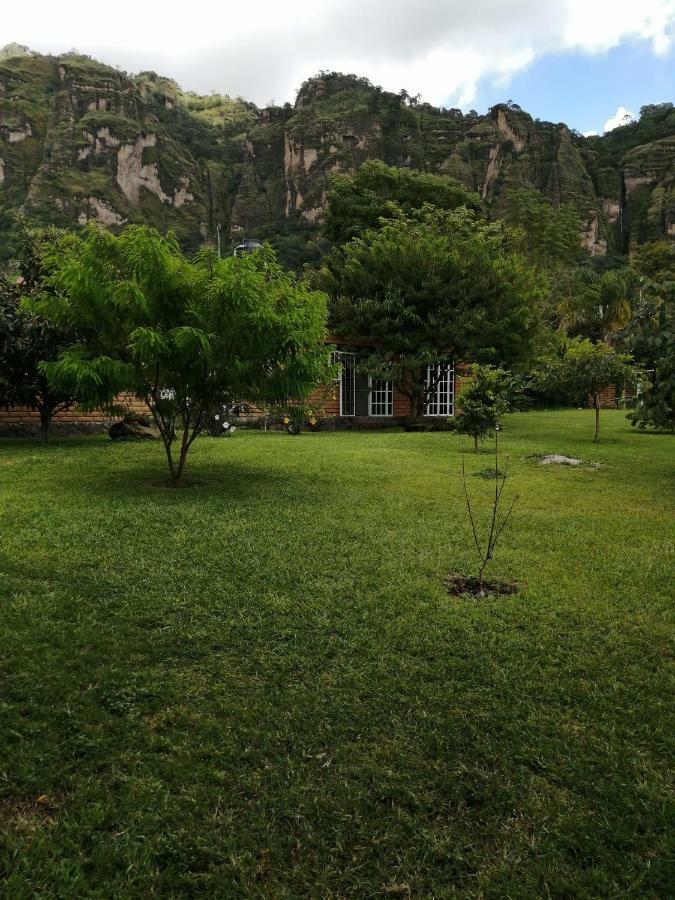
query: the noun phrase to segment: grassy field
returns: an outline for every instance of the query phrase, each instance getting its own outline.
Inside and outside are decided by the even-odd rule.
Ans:
[[[63,440],[46,449],[30,441],[0,441],[0,893],[4,897],[553,897],[673,897],[672,838],[673,680],[673,439],[633,432],[621,413],[603,412],[604,442],[592,444],[593,411],[521,414],[507,419],[503,440],[521,502],[489,575],[519,581],[518,595],[486,600],[451,599],[443,587],[447,572],[475,572],[461,484],[459,438],[450,434],[326,433],[299,436],[239,432],[233,439],[199,439],[188,464],[193,487],[166,489],[163,453],[159,444],[114,445],[104,437]],[[577,455],[601,468],[541,467],[532,456],[545,451]],[[464,455],[470,472],[486,467],[488,457]],[[474,495],[489,492],[489,481],[469,477]]]

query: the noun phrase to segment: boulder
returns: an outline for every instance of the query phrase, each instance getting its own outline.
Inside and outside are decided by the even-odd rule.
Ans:
[[[581,465],[582,460],[558,454],[552,454],[543,457],[539,462],[543,465],[549,465],[553,464],[571,466],[575,467]]]
[[[120,421],[113,423],[110,427],[108,432],[111,440],[134,440],[157,439],[159,436],[157,430],[151,426],[150,420],[146,416],[132,415],[127,415]]]

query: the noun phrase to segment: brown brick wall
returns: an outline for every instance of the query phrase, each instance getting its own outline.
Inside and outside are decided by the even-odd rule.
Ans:
[[[602,390],[599,395],[599,400],[601,408],[617,408],[622,400],[626,401],[632,399],[634,395],[633,390],[624,388],[623,390],[619,391],[616,386],[612,385]],[[589,396],[588,401],[588,405],[593,407],[593,399]]]
[[[76,426],[85,425],[103,425],[108,424],[120,418],[120,415],[111,415],[102,411],[85,412],[75,406],[67,410],[57,413],[52,420],[55,425],[72,425]],[[11,407],[8,409],[0,408],[0,426],[24,426],[28,428],[39,426],[40,420],[38,411],[20,407]],[[142,401],[130,395],[122,395],[115,400],[117,404],[132,413],[147,415],[148,411],[146,404]]]

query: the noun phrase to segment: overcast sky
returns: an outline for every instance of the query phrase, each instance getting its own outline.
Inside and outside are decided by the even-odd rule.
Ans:
[[[390,90],[406,90],[436,104],[469,108],[511,97],[535,115],[557,121],[564,120],[583,131],[601,131],[621,106],[633,113],[636,103],[673,99],[675,63],[675,0],[356,0],[319,0],[297,3],[194,0],[190,2],[119,0],[105,6],[82,0],[31,0],[4,8],[0,21],[0,46],[15,40],[39,51],[56,53],[75,48],[133,73],[148,68],[173,77],[186,88],[206,93],[213,90],[249,98],[261,105],[292,100],[301,81],[322,69],[355,72]],[[589,66],[589,84],[578,86],[580,67]],[[570,90],[580,92],[576,98],[564,93],[568,71]]]

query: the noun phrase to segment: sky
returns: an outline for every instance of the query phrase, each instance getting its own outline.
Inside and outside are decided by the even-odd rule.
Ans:
[[[274,0],[247,2],[224,0],[161,1],[118,0],[104,8],[83,0],[31,0],[4,10],[0,22],[0,46],[15,41],[39,52],[58,53],[75,49],[130,72],[151,69],[176,79],[187,90],[236,94],[262,105],[292,101],[302,80],[322,70],[354,72],[391,91],[405,90],[433,104],[485,112],[494,103],[512,99],[537,118],[566,123],[584,133],[600,133],[622,122],[626,114],[638,115],[640,105],[675,100],[675,0],[459,0],[314,0],[310,3],[287,4]]]

